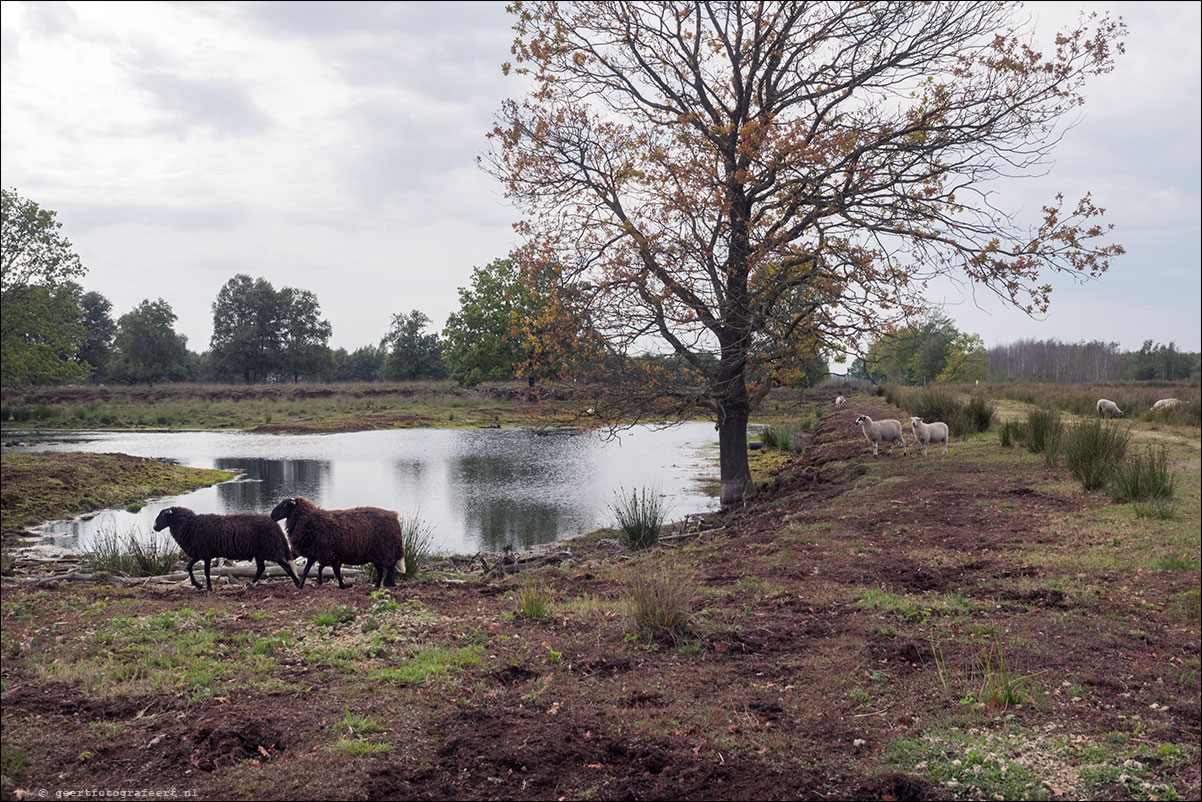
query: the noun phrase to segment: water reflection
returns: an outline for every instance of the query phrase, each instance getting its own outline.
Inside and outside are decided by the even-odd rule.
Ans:
[[[255,458],[219,458],[214,461],[214,467],[244,473],[255,481],[228,483],[218,486],[218,494],[223,507],[228,512],[256,512],[270,511],[281,499],[292,496],[319,497],[322,488],[328,483],[332,469],[331,462],[322,460],[286,460]]]
[[[496,551],[507,543],[522,549],[612,524],[610,507],[618,490],[647,487],[662,495],[670,519],[718,506],[715,499],[701,492],[701,483],[716,474],[713,427],[707,424],[690,424],[667,430],[636,429],[611,442],[588,434],[540,436],[525,430],[404,430],[326,435],[277,436],[211,432],[155,433],[39,433],[39,444],[14,449],[113,452],[168,460],[191,466],[243,471],[246,479],[151,502],[139,511],[107,510],[87,521],[62,522],[46,530],[51,544],[72,548],[89,545],[97,533],[149,533],[158,511],[168,506],[187,506],[200,513],[269,512],[281,498],[302,495],[329,509],[368,505],[397,510],[404,517],[419,517],[429,527],[437,550],[472,553],[481,549]]]

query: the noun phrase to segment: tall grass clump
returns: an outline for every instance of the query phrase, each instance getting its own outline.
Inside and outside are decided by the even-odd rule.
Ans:
[[[668,643],[675,645],[693,636],[692,610],[699,593],[692,577],[679,567],[669,566],[650,571],[636,572],[631,578],[629,604],[629,619],[630,631],[635,637],[652,642]]]
[[[1169,467],[1167,454],[1165,448],[1161,447],[1155,452],[1150,446],[1143,455],[1135,454],[1117,466],[1108,483],[1108,489],[1113,500],[1120,503],[1133,502],[1143,502],[1161,499],[1171,499],[1175,490],[1175,480]]]
[[[1064,436],[1063,451],[1066,466],[1074,478],[1081,482],[1083,489],[1091,491],[1105,486],[1125,458],[1130,435],[1125,428],[1095,420],[1075,426]]]
[[[1024,432],[1023,442],[1031,453],[1046,453],[1050,451],[1054,458],[1064,434],[1064,426],[1058,411],[1046,409],[1038,409],[1029,412]]]
[[[804,449],[802,432],[794,430],[767,426],[761,431],[760,438],[766,448],[773,448],[785,452],[801,453]]]
[[[527,581],[517,592],[518,613],[529,620],[540,621],[547,619],[551,616],[552,601],[550,593],[535,580]]]
[[[968,432],[986,432],[991,428],[996,417],[996,405],[982,395],[974,394],[963,408],[963,413]]]
[[[951,390],[938,386],[929,386],[911,395],[910,403],[904,406],[914,416],[922,418],[924,422],[932,422],[941,421],[948,424],[949,428],[953,428],[953,421],[958,423],[962,415],[963,403],[959,401]],[[953,430],[953,433],[959,435],[965,432]]]
[[[416,578],[421,572],[424,566],[430,563],[435,556],[433,534],[431,527],[423,520],[417,517],[409,519],[401,518],[402,534],[405,551],[405,569],[403,575],[411,579]]]
[[[645,488],[638,491],[631,491],[628,497],[621,491],[611,508],[616,519],[620,542],[629,549],[647,549],[658,542],[667,513],[659,496]]]
[[[1011,448],[1016,444],[1021,445],[1025,442],[1026,434],[1026,430],[1024,425],[1016,421],[1007,421],[1002,426],[999,432],[1000,445],[1005,448]]]
[[[101,572],[140,577],[159,576],[172,572],[181,558],[180,550],[174,540],[153,534],[144,540],[132,529],[123,539],[115,531],[102,533],[94,540],[92,546],[82,552],[82,564],[85,569],[94,573]]]

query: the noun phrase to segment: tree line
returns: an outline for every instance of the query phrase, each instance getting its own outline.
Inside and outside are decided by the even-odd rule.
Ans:
[[[864,355],[853,362],[849,373],[851,377],[908,385],[923,385],[933,382],[1009,381],[1014,380],[1069,383],[1128,381],[1199,381],[1202,376],[1202,352],[1180,352],[1172,341],[1167,345],[1148,340],[1136,351],[1122,351],[1118,343],[1097,341],[1066,343],[1054,339],[1044,340],[1025,339],[987,349],[978,335],[959,331],[951,319],[940,313],[933,313],[893,334],[875,340]]]

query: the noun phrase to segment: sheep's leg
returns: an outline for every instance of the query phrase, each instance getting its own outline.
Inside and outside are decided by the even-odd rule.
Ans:
[[[383,583],[386,587],[395,587],[396,584],[395,579],[395,564],[387,567]]]
[[[879,441],[873,441],[874,449],[873,456],[876,457],[879,455]]]
[[[312,568],[316,561],[311,558],[307,563],[302,574],[299,582],[298,587],[303,587],[304,583],[308,576],[310,569]]]
[[[316,581],[319,586],[323,584],[323,579],[324,565],[318,562],[317,565]]]
[[[265,570],[265,560],[260,557],[255,557],[257,570],[253,580],[252,579],[252,584],[257,584],[259,581]]]
[[[344,589],[350,586],[345,584],[341,575],[341,562],[336,561],[331,564],[332,569],[341,589]]]
[[[204,565],[206,581],[206,589],[211,592],[212,589],[211,584],[211,577],[210,573],[211,565],[211,558],[206,557],[204,561]]]
[[[186,569],[189,575],[192,584],[199,589],[203,589],[199,582],[196,579],[193,572],[193,566],[200,560],[193,558],[188,564]]]
[[[296,575],[289,563],[282,561],[277,561],[277,562],[298,588],[301,587],[302,582]]]
[[[378,589],[380,588],[384,578],[386,569],[381,564],[373,563],[373,566],[375,570],[376,577],[373,585]]]
[[[942,447],[942,454],[946,455],[948,451],[948,444],[946,438],[943,442]]]

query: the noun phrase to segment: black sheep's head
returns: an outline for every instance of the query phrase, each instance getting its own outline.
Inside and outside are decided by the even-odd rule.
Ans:
[[[273,521],[279,521],[287,518],[295,508],[297,504],[297,498],[287,498],[280,502],[272,511],[269,515]]]
[[[174,519],[175,513],[175,508],[166,508],[160,512],[156,518],[153,528],[156,532],[161,531],[171,525]]]

